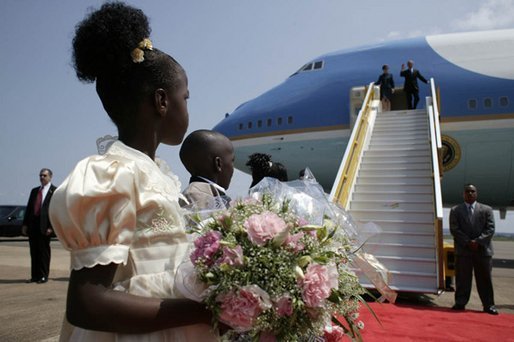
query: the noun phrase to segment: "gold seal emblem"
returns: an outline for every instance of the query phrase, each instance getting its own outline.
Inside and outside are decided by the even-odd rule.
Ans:
[[[461,158],[461,148],[456,139],[446,135],[441,135],[442,145],[442,160],[443,168],[444,172],[448,171],[454,168],[459,162]]]

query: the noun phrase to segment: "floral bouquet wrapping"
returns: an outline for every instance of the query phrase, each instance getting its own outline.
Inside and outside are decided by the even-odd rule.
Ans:
[[[355,337],[360,337],[359,330],[364,324],[357,320],[359,307],[364,291],[355,275],[349,268],[350,254],[356,247],[357,234],[349,216],[341,209],[327,201],[322,189],[315,181],[301,181],[285,184],[272,179],[266,179],[252,189],[251,197],[233,202],[229,209],[211,213],[209,219],[197,220],[198,224],[192,229],[196,236],[190,259],[195,277],[194,281],[186,279],[187,287],[203,285],[202,300],[214,314],[215,318],[233,328],[225,337],[232,340],[278,340],[283,341],[338,340],[346,334]]]

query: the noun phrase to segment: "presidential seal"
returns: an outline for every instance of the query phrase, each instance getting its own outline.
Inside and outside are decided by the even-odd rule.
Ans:
[[[441,135],[442,145],[442,159],[443,169],[445,172],[450,170],[454,168],[459,162],[461,158],[461,150],[460,146],[456,140],[452,137],[445,135]]]

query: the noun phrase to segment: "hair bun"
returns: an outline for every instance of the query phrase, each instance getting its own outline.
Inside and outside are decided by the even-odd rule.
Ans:
[[[133,63],[131,53],[143,39],[149,38],[151,30],[146,16],[141,10],[119,2],[105,4],[98,10],[92,12],[76,26],[76,32],[73,41],[73,62],[78,78],[83,81],[92,82],[106,73],[112,74],[128,68]]]

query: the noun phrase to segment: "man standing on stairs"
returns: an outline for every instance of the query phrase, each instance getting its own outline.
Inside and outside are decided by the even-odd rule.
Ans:
[[[483,311],[497,316],[498,312],[494,305],[494,297],[492,281],[492,263],[493,249],[491,241],[495,231],[495,223],[492,208],[486,205],[477,202],[478,193],[476,187],[470,183],[464,186],[464,203],[453,207],[450,212],[450,231],[454,238],[455,254],[456,258],[455,262],[456,280],[455,304],[451,309],[458,310],[464,310],[465,306],[469,302],[472,284],[472,275],[474,270],[477,289],[483,305]]]
[[[407,109],[416,109],[417,105],[419,101],[419,88],[417,80],[418,79],[425,83],[429,82],[420,74],[419,70],[413,68],[414,63],[411,59],[407,63],[408,68],[405,70],[405,64],[402,64],[401,69],[400,76],[405,78],[404,87],[404,91],[406,95],[407,103]]]

